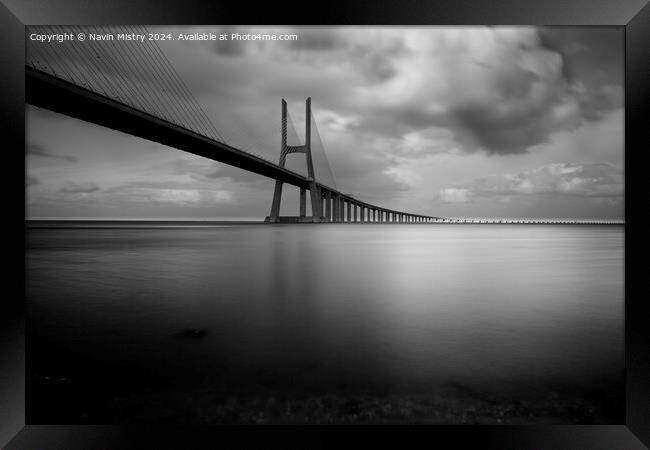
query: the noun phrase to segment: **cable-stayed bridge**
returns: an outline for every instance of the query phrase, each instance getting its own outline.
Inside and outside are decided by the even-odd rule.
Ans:
[[[278,164],[252,147],[236,143],[214,124],[197,101],[155,40],[145,39],[150,34],[143,26],[121,26],[117,27],[37,26],[27,28],[26,83],[26,103],[113,129],[227,164],[276,180],[270,213],[266,222],[431,222],[444,220],[436,217],[385,208],[359,199],[338,189],[311,108],[311,99],[306,99],[304,140],[300,140],[284,100],[282,104],[280,154]],[[284,183],[300,188],[299,216],[289,217],[279,215]],[[56,36],[56,39],[34,41],[32,36]],[[309,192],[310,216],[307,210],[307,192]]]

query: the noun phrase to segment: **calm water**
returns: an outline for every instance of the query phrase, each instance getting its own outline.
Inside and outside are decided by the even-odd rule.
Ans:
[[[449,403],[460,393],[485,398],[512,398],[533,403],[549,396],[596,414],[582,419],[587,422],[617,417],[624,370],[624,280],[624,226],[532,225],[252,225],[161,227],[148,224],[135,227],[30,228],[27,234],[28,356],[28,422],[130,420],[127,405],[166,402],[171,420],[177,400],[159,400],[168,392],[182,392],[191,404],[192,392],[208,387],[236,400],[271,395],[319,395],[356,392],[380,392],[384,395],[445,395]]]

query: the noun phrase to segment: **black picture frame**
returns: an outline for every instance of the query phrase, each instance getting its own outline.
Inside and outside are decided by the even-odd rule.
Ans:
[[[402,438],[426,438],[427,445],[444,448],[553,449],[640,449],[650,447],[650,341],[648,337],[645,298],[632,275],[634,253],[640,253],[642,233],[637,231],[641,221],[633,218],[632,197],[638,191],[632,185],[645,177],[637,174],[642,166],[636,162],[646,148],[650,98],[650,7],[646,0],[549,0],[542,2],[530,0],[444,0],[440,1],[408,0],[343,1],[335,3],[271,2],[255,5],[244,2],[181,0],[0,0],[2,95],[2,129],[5,139],[2,182],[5,201],[11,207],[3,219],[5,227],[5,294],[2,303],[0,341],[0,443],[8,449],[167,448],[212,448],[226,437],[236,439],[234,447],[248,447],[250,437],[267,439],[280,437],[264,426],[252,433],[246,428],[189,429],[164,425],[152,427],[26,425],[25,420],[25,326],[24,281],[24,251],[25,214],[25,200],[18,192],[24,172],[24,160],[19,151],[25,145],[24,62],[24,26],[43,24],[255,24],[348,25],[491,25],[620,26],[625,28],[625,223],[626,420],[625,424],[596,426],[458,426],[398,427]],[[339,427],[313,430],[320,438],[297,441],[302,447],[338,436]],[[383,441],[386,428],[364,428],[364,434]],[[288,439],[301,439],[295,428],[285,429],[282,437],[284,446],[290,446]]]

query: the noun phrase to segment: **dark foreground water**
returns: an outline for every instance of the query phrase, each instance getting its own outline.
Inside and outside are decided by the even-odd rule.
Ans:
[[[107,226],[41,227],[27,229],[28,387],[27,423],[106,423],[140,421],[208,423],[358,422],[367,423],[624,423],[624,226],[532,225],[395,225],[385,224],[172,226],[113,224]]]

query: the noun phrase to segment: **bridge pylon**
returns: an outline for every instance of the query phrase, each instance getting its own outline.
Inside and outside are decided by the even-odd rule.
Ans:
[[[276,179],[270,215],[266,217],[265,222],[277,223],[286,222],[319,222],[324,221],[323,211],[320,193],[316,183],[311,148],[311,97],[306,100],[305,141],[304,145],[294,146],[287,145],[287,102],[282,98],[281,142],[281,150],[279,162],[279,167],[285,167],[287,155],[294,153],[304,153],[306,158],[311,205],[311,216],[306,216],[306,188],[300,188],[300,214],[298,217],[292,216],[280,216],[280,210],[283,182]]]

